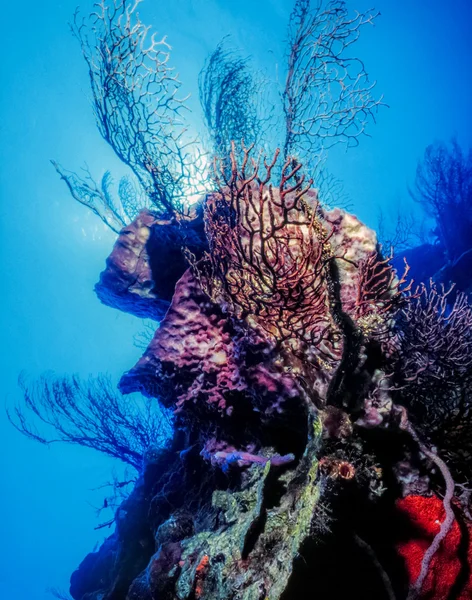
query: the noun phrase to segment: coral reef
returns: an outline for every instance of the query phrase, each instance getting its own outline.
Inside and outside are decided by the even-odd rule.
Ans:
[[[71,594],[75,600],[294,600],[309,597],[332,600],[359,597],[365,600],[466,597],[470,590],[467,533],[471,499],[472,310],[465,295],[447,289],[452,277],[462,292],[470,291],[471,237],[470,160],[457,145],[431,147],[418,171],[414,194],[436,221],[440,246],[421,247],[425,264],[412,266],[418,282],[414,287],[408,265],[382,253],[374,232],[346,210],[326,208],[343,200],[342,184],[326,170],[326,154],[333,145],[357,146],[383,102],[353,46],[366,26],[375,23],[376,11],[351,12],[344,0],[294,0],[287,27],[286,64],[280,71],[281,90],[276,95],[244,58],[219,43],[200,74],[199,93],[210,146],[206,149],[191,135],[195,124],[184,117],[188,105],[166,41],[141,21],[138,0],[98,0],[88,18],[76,11],[71,26],[87,65],[97,131],[127,169],[115,192],[108,170],[98,184],[87,169],[80,176],[52,162],[74,199],[90,209],[119,236],[95,290],[103,304],[156,322],[156,330],[142,357],[124,373],[118,386],[123,395],[139,391],[147,397],[141,412],[129,410],[125,397],[97,384],[53,380],[25,396],[25,405],[34,418],[30,425],[23,410],[15,410],[17,429],[43,443],[49,439],[36,432],[34,421],[51,425],[60,440],[87,445],[125,461],[137,471],[135,487],[114,514],[115,530],[98,550],[88,555],[71,578]],[[172,436],[155,420],[172,411]],[[278,144],[280,148],[270,159],[252,150]],[[398,234],[408,233],[411,224],[400,215]],[[215,160],[211,176],[205,168],[209,155]],[[421,285],[434,272],[436,284]]]
[[[375,233],[352,215],[340,209],[326,210],[320,204],[315,190],[292,159],[279,166],[277,155],[262,164],[243,146],[239,165],[233,148],[230,161],[216,167],[215,190],[206,196],[192,218],[162,221],[144,210],[120,235],[96,290],[101,300],[123,310],[161,320],[143,357],[121,378],[122,393],[138,391],[174,410],[174,436],[167,446],[145,454],[137,486],[116,513],[116,530],[98,551],[87,556],[72,578],[71,593],[76,600],[267,600],[288,600],[302,597],[345,598],[347,593],[362,593],[363,598],[445,597],[443,588],[455,586],[465,599],[469,583],[449,580],[434,588],[431,579],[441,573],[443,559],[459,574],[459,530],[452,511],[459,512],[451,472],[438,454],[449,449],[444,440],[453,428],[465,431],[469,395],[460,395],[459,376],[464,394],[472,374],[471,309],[464,296],[458,296],[452,310],[446,310],[445,292],[434,287],[413,289],[406,267],[399,277],[378,248]],[[443,426],[443,435],[434,437],[437,413],[450,389],[462,398],[464,410]],[[464,472],[464,462],[450,460],[453,473]],[[441,489],[447,489],[444,504],[437,497]],[[443,543],[434,535],[440,523]],[[424,502],[429,519],[420,516]]]

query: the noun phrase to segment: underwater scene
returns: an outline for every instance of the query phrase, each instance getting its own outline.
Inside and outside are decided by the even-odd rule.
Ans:
[[[2,406],[0,421],[2,452],[0,600],[472,600],[472,0],[368,0],[25,0],[4,5],[1,111]]]

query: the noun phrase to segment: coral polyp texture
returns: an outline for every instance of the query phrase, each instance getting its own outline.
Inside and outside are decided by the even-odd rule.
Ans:
[[[123,376],[118,387],[125,393],[139,391],[174,411],[174,433],[166,447],[145,454],[137,486],[116,513],[116,530],[97,551],[88,556],[73,575],[71,593],[76,600],[269,600],[304,598],[345,598],[359,591],[363,598],[444,598],[430,590],[432,577],[440,574],[442,556],[459,572],[461,556],[451,556],[460,545],[467,502],[449,497],[454,476],[470,477],[467,462],[472,361],[471,307],[461,294],[450,305],[448,291],[431,286],[413,286],[406,271],[397,274],[379,248],[375,233],[348,211],[323,208],[316,190],[296,160],[262,159],[243,146],[238,162],[234,148],[229,159],[215,165],[215,186],[189,215],[160,220],[146,209],[121,232],[96,290],[101,300],[121,310],[161,321],[142,357]],[[447,543],[443,547],[430,523],[419,543],[414,509],[422,504],[409,498],[427,501]],[[449,435],[464,438],[459,452],[448,444]],[[454,409],[440,431],[436,423],[452,405]]]

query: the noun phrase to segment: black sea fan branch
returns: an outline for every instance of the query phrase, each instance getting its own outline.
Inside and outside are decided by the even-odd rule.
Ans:
[[[171,426],[167,415],[159,406],[157,402],[141,397],[123,396],[115,391],[108,377],[101,375],[82,382],[77,376],[65,377],[57,377],[52,374],[45,374],[37,381],[31,384],[27,382],[24,376],[20,376],[19,383],[23,393],[23,402],[16,405],[12,411],[7,411],[8,418],[18,431],[27,437],[44,444],[63,442],[89,447],[124,462],[139,471],[142,466],[142,457],[149,447],[165,445]]]

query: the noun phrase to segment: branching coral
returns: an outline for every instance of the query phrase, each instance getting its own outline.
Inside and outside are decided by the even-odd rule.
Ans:
[[[142,398],[124,398],[115,391],[109,379],[103,375],[83,382],[77,376],[60,378],[49,375],[43,375],[39,381],[29,384],[24,378],[20,378],[20,384],[24,393],[24,406],[18,405],[8,415],[13,425],[29,438],[47,445],[58,442],[63,442],[85,446],[122,461],[140,472],[143,466],[144,454],[151,448],[164,445],[170,436],[172,425],[167,414],[157,405]]]
[[[294,4],[288,32],[289,44],[287,71],[283,96],[283,105],[286,121],[284,147],[284,158],[291,155],[301,155],[305,163],[312,168],[318,166],[322,158],[323,150],[338,143],[357,145],[361,136],[365,134],[369,121],[375,121],[375,114],[382,101],[373,97],[374,83],[370,82],[363,62],[349,53],[351,45],[358,39],[365,25],[373,24],[378,14],[370,11],[350,13],[343,0],[324,0],[313,3],[308,0],[297,0]]]
[[[366,336],[373,335],[381,339],[389,336],[391,329],[391,320],[396,312],[405,302],[405,294],[410,291],[414,281],[407,282],[409,267],[405,261],[405,271],[399,280],[390,263],[394,255],[382,258],[377,250],[358,264],[358,272],[359,272],[356,298],[351,310],[355,316],[355,320]]]
[[[421,204],[427,213],[434,218],[436,225],[434,232],[445,253],[450,265],[457,263],[471,253],[472,235],[472,150],[464,151],[459,144],[457,139],[453,138],[450,143],[436,142],[426,148],[423,160],[418,165],[414,185],[410,190],[410,194],[414,200]]]
[[[242,147],[243,159],[239,164],[234,142],[229,161],[215,161],[216,192],[207,196],[204,213],[209,249],[200,262],[192,259],[194,274],[212,302],[221,306],[233,321],[245,323],[247,338],[263,340],[278,355],[278,362],[298,379],[309,396],[317,403],[341,403],[345,388],[358,384],[347,381],[364,360],[366,346],[371,340],[389,341],[394,317],[411,286],[407,281],[408,265],[400,280],[390,265],[378,252],[374,235],[354,217],[338,209],[327,211],[321,207],[311,181],[306,182],[297,161],[287,159],[281,169],[280,180],[274,175],[279,155],[278,150],[270,162],[252,156],[252,147]]]
[[[401,316],[403,320],[399,333],[400,339],[400,351],[403,358],[402,368],[405,379],[410,381],[417,380],[424,382],[426,378],[441,380],[452,380],[466,376],[472,370],[472,308],[465,294],[459,293],[451,306],[448,301],[453,289],[445,290],[442,285],[439,289],[431,280],[429,286],[420,285],[414,297],[404,305]]]
[[[226,43],[228,39],[223,39],[208,58],[199,76],[199,94],[204,120],[210,136],[212,151],[212,155],[220,157],[229,154],[232,140],[244,140],[249,144],[255,143],[262,145],[261,141],[267,129],[269,117],[265,116],[271,110],[263,98],[264,83],[261,76],[253,72],[248,58],[243,58]]]
[[[101,1],[96,4],[95,10],[89,17],[89,24],[76,12],[71,30],[80,42],[83,55],[88,67],[94,111],[99,132],[122,162],[130,168],[157,212],[168,217],[182,210],[182,202],[186,195],[195,193],[195,166],[198,162],[199,150],[191,140],[186,138],[186,128],[182,120],[182,113],[186,110],[185,97],[179,95],[181,84],[176,73],[169,63],[170,48],[165,36],[160,39],[141,22],[138,12],[139,0],[129,3],[124,0]]]
[[[311,206],[305,201],[312,182],[300,175],[301,166],[288,159],[283,166],[280,181],[276,187],[271,182],[272,173],[279,155],[278,150],[270,163],[265,162],[261,173],[260,163],[250,157],[251,148],[244,149],[244,157],[240,166],[236,162],[234,143],[231,155],[231,176],[227,179],[223,166],[218,174],[219,191],[207,198],[205,223],[210,249],[206,257],[209,268],[208,278],[204,282],[206,290],[214,301],[222,303],[239,319],[245,320],[262,331],[275,344],[282,347],[299,343],[322,347],[321,342],[331,343],[331,349],[324,354],[326,358],[336,354],[331,331],[333,327],[327,304],[326,280],[322,272],[331,253],[329,242],[330,234],[319,217],[317,199],[310,196]]]
[[[408,407],[411,417],[418,428],[431,438],[452,460],[456,468],[465,473],[470,473],[469,460],[472,444],[472,432],[469,415],[472,402],[471,392],[472,370],[472,307],[464,294],[458,293],[453,303],[447,303],[454,290],[446,290],[430,282],[429,286],[419,285],[414,297],[410,297],[399,312],[396,330],[396,352],[392,357],[392,364],[395,370],[394,381],[399,390],[394,393],[396,400]]]

